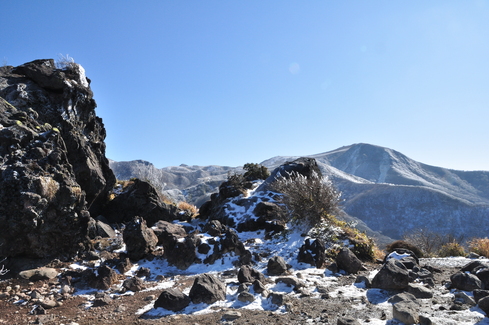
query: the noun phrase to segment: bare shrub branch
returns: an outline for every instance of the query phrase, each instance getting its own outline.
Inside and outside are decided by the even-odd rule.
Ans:
[[[456,236],[452,234],[441,234],[424,228],[420,228],[413,231],[408,234],[405,234],[404,239],[407,242],[418,247],[422,251],[424,256],[435,256],[439,255],[442,249],[442,247],[445,251],[448,247],[455,247],[453,244],[456,243],[460,244],[464,240],[463,236]],[[452,246],[447,245],[452,244]]]
[[[323,178],[314,171],[309,178],[297,172],[293,172],[285,176],[278,177],[272,185],[272,189],[277,192],[283,194],[281,200],[287,208],[290,216],[290,220],[294,222],[305,222],[311,226],[315,226],[328,217],[337,213],[339,209],[339,203],[341,194],[334,188],[331,181],[327,178]]]

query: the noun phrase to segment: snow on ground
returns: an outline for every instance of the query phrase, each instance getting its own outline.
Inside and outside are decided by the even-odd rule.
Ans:
[[[363,283],[347,286],[338,286],[338,280],[341,274],[333,274],[330,270],[314,268],[307,264],[297,262],[297,253],[305,238],[298,228],[290,230],[287,236],[279,237],[269,240],[265,240],[263,231],[239,233],[241,240],[246,243],[247,249],[253,251],[267,252],[270,256],[281,255],[292,267],[292,274],[300,277],[305,284],[305,289],[311,292],[313,298],[321,299],[321,295],[317,290],[317,286],[333,287],[329,294],[332,299],[338,297],[349,298],[354,309],[362,309],[367,308],[366,301],[385,311],[388,320],[374,319],[367,321],[359,320],[361,324],[397,325],[403,324],[392,318],[392,304],[387,301],[393,294],[379,289],[366,289]],[[157,284],[159,288],[170,287],[177,282],[173,279],[184,276],[195,276],[206,273],[217,274],[237,269],[232,263],[239,257],[229,254],[213,265],[195,264],[183,271],[171,266],[164,260],[143,261],[125,275],[132,275],[139,267],[143,266],[151,269],[152,274],[160,274],[173,280],[167,285]],[[227,285],[227,296],[225,301],[219,301],[211,305],[203,303],[197,304],[191,303],[188,307],[177,314],[203,314],[213,312],[216,307],[225,308],[264,310],[276,313],[286,313],[285,307],[278,307],[259,294],[255,294],[255,301],[248,303],[237,301],[237,291],[239,284],[236,278],[224,279]],[[438,325],[467,325],[471,324],[484,325],[489,325],[489,321],[481,310],[476,307],[463,311],[453,311],[449,313],[445,310],[438,310],[442,305],[432,305],[429,317]],[[430,265],[436,267],[446,267],[461,268],[472,260],[461,257],[454,257],[450,258],[433,258],[420,260],[422,265]],[[153,309],[154,299],[139,310],[138,314],[153,318],[175,315],[176,313],[162,308]],[[280,282],[277,284],[273,283],[276,277],[270,275],[271,283],[266,285],[267,289],[273,292],[285,293],[290,296],[299,297],[299,294],[294,292],[292,287]],[[436,289],[436,295],[446,294],[449,298],[453,297],[453,292],[449,292],[440,284]],[[265,259],[253,267],[266,274],[267,259]],[[377,271],[373,271],[368,277],[373,278]],[[188,294],[190,287],[183,291]]]
[[[137,311],[137,314],[155,318],[178,314],[199,314],[212,313],[216,308],[243,308],[257,310],[264,310],[276,313],[286,313],[285,307],[280,307],[272,304],[270,300],[251,290],[256,299],[250,303],[239,302],[237,292],[239,284],[236,277],[237,268],[234,266],[240,256],[229,253],[213,264],[194,264],[185,270],[181,270],[171,265],[163,258],[155,258],[151,261],[143,260],[133,266],[125,275],[129,277],[133,277],[141,266],[150,269],[152,275],[146,279],[147,291],[156,291],[155,298]],[[317,289],[319,285],[329,288],[329,295],[332,299],[339,297],[348,299],[354,309],[360,310],[368,307],[366,301],[384,311],[387,316],[387,320],[375,319],[371,318],[368,322],[359,320],[361,324],[377,325],[395,325],[402,324],[392,319],[392,305],[387,301],[392,294],[380,289],[367,289],[363,283],[346,286],[339,286],[339,280],[342,274],[335,274],[325,269],[318,269],[297,261],[298,252],[305,239],[304,230],[296,226],[289,228],[286,232],[271,239],[265,239],[265,231],[246,232],[238,233],[239,238],[251,252],[267,257],[256,263],[253,267],[266,275],[268,259],[274,256],[282,256],[291,267],[291,273],[301,279],[313,298],[321,299],[321,294]],[[161,308],[153,308],[155,300],[158,296],[157,290],[162,290],[183,282],[188,276],[192,277],[205,273],[215,274],[225,281],[227,286],[227,295],[225,301],[219,301],[211,305],[203,303],[197,304],[192,303],[185,309],[177,313]],[[465,311],[452,311],[440,310],[441,305],[431,305],[431,312],[429,316],[438,325],[467,324],[489,325],[489,321],[481,310],[475,307]],[[460,268],[470,262],[470,259],[458,257],[454,258],[420,259],[420,265],[430,265],[438,268],[445,267]],[[269,276],[270,282],[265,285],[269,291],[283,293],[292,297],[299,297],[299,293],[294,292],[293,288],[281,282],[275,283],[277,277]],[[247,208],[228,202],[228,212],[238,221],[254,210],[254,204]],[[449,292],[440,284],[435,290],[437,296],[446,295],[450,300],[453,296],[453,292]],[[90,298],[93,294],[94,290],[78,291]],[[186,281],[187,287],[183,288],[184,293],[188,294],[192,281]],[[74,264],[69,267],[73,269],[85,268],[85,265]],[[202,240],[207,242],[211,237],[206,234],[201,234]],[[251,190],[249,195],[267,195],[267,193],[255,193]],[[197,228],[200,221],[194,220],[191,225]],[[376,271],[369,274],[370,279],[374,277]],[[123,252],[126,247],[122,247],[118,251]],[[396,259],[401,256],[391,256]]]

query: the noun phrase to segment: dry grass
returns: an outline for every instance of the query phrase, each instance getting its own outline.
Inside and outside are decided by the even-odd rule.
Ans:
[[[465,256],[466,254],[465,250],[462,245],[457,242],[452,242],[442,245],[442,246],[438,254],[440,257],[461,256]]]
[[[52,178],[50,177],[40,177],[39,181],[41,196],[51,201],[54,199],[59,189],[59,183]]]
[[[192,217],[195,217],[198,213],[198,209],[196,206],[184,201],[182,201],[177,204],[177,207],[182,210],[186,211],[190,213]]]
[[[486,236],[486,238],[478,238],[472,239],[469,243],[469,247],[470,251],[471,251],[485,257],[489,257],[489,240]]]
[[[380,249],[375,245],[373,248],[373,253],[375,261],[376,260],[383,260],[386,254],[385,251],[384,251]]]

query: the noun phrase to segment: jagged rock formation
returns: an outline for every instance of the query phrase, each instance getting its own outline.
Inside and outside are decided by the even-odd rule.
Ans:
[[[0,256],[27,256],[32,257],[71,256],[87,245],[86,232],[90,213],[97,216],[115,182],[115,178],[105,156],[105,130],[102,121],[95,113],[95,101],[83,68],[74,62],[58,70],[53,60],[36,60],[17,67],[5,66],[0,68],[0,169],[1,175],[0,198]]]

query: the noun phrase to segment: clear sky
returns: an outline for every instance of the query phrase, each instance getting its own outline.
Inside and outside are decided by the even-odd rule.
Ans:
[[[277,155],[294,156],[314,154],[361,142],[390,147],[418,161],[437,166],[467,170],[489,170],[489,0],[424,1],[312,1],[223,1],[129,1],[113,0],[61,1],[0,1],[1,64],[17,65],[40,58],[58,58],[58,54],[69,55],[86,69],[97,104],[97,114],[102,117],[107,131],[107,157],[119,161],[141,159],[153,162],[158,168],[182,164],[238,166],[248,162],[259,162]]]

